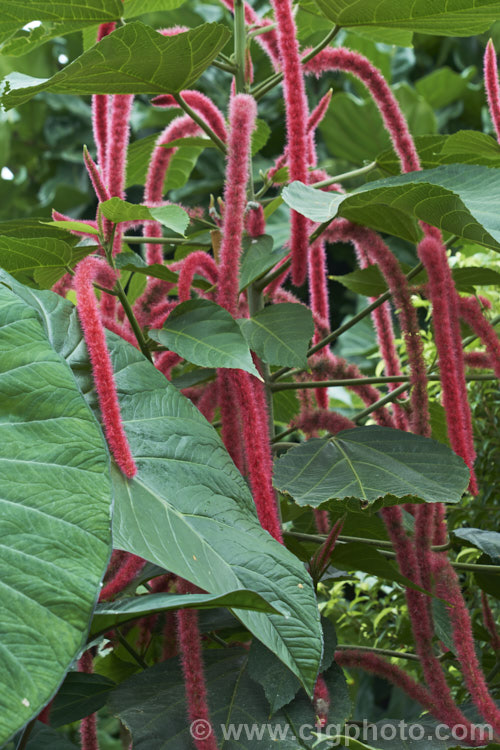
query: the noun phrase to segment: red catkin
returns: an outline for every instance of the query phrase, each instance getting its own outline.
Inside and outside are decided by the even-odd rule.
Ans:
[[[266,223],[263,208],[261,204],[253,204],[255,205],[250,205],[245,218],[245,224],[248,235],[253,238],[257,238],[265,233],[265,225]]]
[[[185,685],[187,708],[188,716],[190,723],[198,721],[211,723],[208,705],[200,636],[197,611],[193,609],[179,609],[176,614],[177,620],[178,638]],[[217,750],[217,744],[212,731],[209,736],[202,739],[193,736],[193,742],[197,750]],[[178,594],[192,594],[195,588],[188,582],[178,579]]]
[[[103,202],[109,199],[111,196],[109,191],[104,183],[103,178],[97,166],[90,155],[86,146],[84,146],[83,153],[84,163],[93,187],[99,202]]]
[[[120,592],[132,582],[145,564],[145,560],[133,554],[129,554],[124,557],[118,569],[113,577],[103,588],[100,594],[99,601],[107,600],[113,597]]]
[[[211,284],[216,284],[218,273],[217,265],[212,257],[203,251],[195,251],[186,257],[182,263],[178,279],[178,297],[180,302],[187,301],[190,297],[190,291],[193,278],[196,273],[202,273]]]
[[[489,110],[496,133],[497,139],[500,144],[500,90],[498,78],[497,61],[495,49],[491,38],[487,44],[484,57],[484,82],[487,95]]]
[[[490,642],[491,646],[494,651],[500,651],[500,635],[498,632],[492,612],[485,591],[481,592],[481,596],[483,619],[484,624],[490,636]]]
[[[461,318],[472,328],[486,348],[486,352],[490,362],[489,366],[494,370],[496,376],[500,379],[500,340],[494,328],[484,316],[479,303],[476,298],[471,296],[466,298],[462,297],[459,298],[459,313]]]
[[[328,689],[324,679],[320,674],[316,681],[313,698],[313,704],[317,720],[317,726],[320,728],[325,727],[328,722],[328,712],[330,704],[330,697]]]
[[[452,626],[455,649],[468,690],[478,710],[483,717],[493,728],[496,734],[500,734],[500,711],[490,694],[476,654],[470,615],[461,592],[457,575],[445,555],[434,555],[434,572],[436,584],[436,594],[448,603],[447,610]]]
[[[221,436],[225,446],[228,452],[239,471],[243,474],[245,473],[246,464],[242,441],[242,416],[239,401],[236,394],[233,383],[228,370],[220,369],[217,374],[219,407],[220,409],[222,425]]]
[[[99,750],[99,746],[97,732],[97,715],[95,713],[83,718],[80,723],[80,730],[81,750]],[[89,674],[93,673],[93,659],[90,651],[86,651],[81,656],[78,663],[79,671]]]
[[[307,130],[308,107],[303,73],[291,0],[272,0],[278,31],[278,39],[283,77],[283,87],[286,117],[289,177],[290,181],[298,180],[307,184],[308,179],[307,168],[308,141]],[[292,282],[298,286],[303,284],[306,276],[308,248],[308,219],[291,210],[291,237],[290,242],[292,257]]]
[[[408,282],[395,257],[383,240],[373,231],[341,219],[332,223],[326,234],[328,241],[346,241],[358,245],[360,253],[365,253],[370,261],[377,263],[387,283],[397,310],[402,332],[405,342],[410,369],[411,395],[411,428],[414,433],[426,436],[430,435],[427,387],[427,375],[417,314],[411,300],[411,294]]]
[[[470,352],[464,352],[464,359],[465,365],[473,368],[482,369],[492,369],[492,362],[487,352],[477,351]]]
[[[89,256],[81,261],[76,268],[74,279],[74,286],[77,297],[77,307],[92,367],[92,371],[107,440],[115,461],[123,473],[129,478],[135,476],[136,468],[122,423],[112,366],[106,343],[104,329],[100,317],[92,282],[98,278],[109,286],[114,284],[115,274],[103,260]]]
[[[361,80],[367,88],[378,107],[401,163],[402,172],[416,171],[420,169],[420,161],[405,118],[401,111],[398,103],[380,71],[363,55],[345,48],[337,47],[327,47],[304,65],[304,73],[319,76],[328,71],[338,70],[351,73]]]
[[[470,489],[473,494],[477,494],[477,485],[473,469],[475,457],[472,433],[472,425],[465,378],[465,374],[458,319],[458,300],[446,255],[446,250],[441,241],[430,236],[425,238],[418,244],[418,253],[427,271],[429,279],[428,289],[433,308],[433,313],[435,338],[440,364],[443,403],[446,413],[450,443],[454,451],[465,460],[471,473]]]
[[[238,94],[232,98],[230,104],[229,119],[230,129],[228,141],[226,177],[224,193],[224,214],[222,232],[222,240],[219,253],[219,280],[217,298],[217,303],[226,308],[232,315],[236,315],[239,283],[239,269],[246,203],[246,192],[249,175],[249,162],[251,135],[254,128],[257,111],[255,100],[250,95]]]
[[[108,139],[108,122],[109,104],[110,96],[99,94],[92,96],[92,121],[94,141],[97,149],[97,162],[106,178],[106,155]],[[113,21],[112,23],[100,24],[97,35],[97,42],[101,41],[104,37],[115,31],[116,25]]]
[[[336,434],[342,430],[351,429],[356,426],[352,421],[340,414],[326,409],[315,409],[317,410],[305,411],[299,416],[293,419],[289,426],[303,431],[307,436],[320,430],[324,430],[332,434]]]
[[[206,95],[196,90],[184,90],[179,93],[188,106],[201,116],[205,122],[209,125],[218,137],[225,143],[227,140],[227,132],[225,122],[223,115],[220,111]],[[177,107],[179,106],[175,98],[169,94],[165,94],[154,97],[151,101],[153,106],[164,108]]]

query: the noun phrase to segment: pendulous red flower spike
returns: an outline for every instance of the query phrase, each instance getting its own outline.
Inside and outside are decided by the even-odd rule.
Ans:
[[[326,409],[317,409],[309,411],[305,411],[291,421],[290,426],[303,431],[307,436],[320,430],[324,430],[334,435],[343,430],[355,428],[355,423],[342,415]]]
[[[278,32],[278,40],[283,78],[283,88],[286,116],[289,181],[308,182],[307,164],[308,146],[307,125],[308,109],[303,72],[291,0],[272,0]],[[290,244],[292,256],[292,281],[297,286],[303,285],[306,276],[308,249],[308,220],[296,212],[291,210],[291,235]]]
[[[401,164],[402,172],[416,171],[420,169],[420,161],[405,118],[395,97],[380,71],[365,57],[359,53],[340,47],[327,47],[316,55],[304,65],[304,73],[319,76],[325,72],[337,70],[351,73],[361,80],[368,89],[380,112]]]
[[[318,677],[315,686],[313,698],[313,702],[316,718],[316,726],[320,728],[325,727],[328,722],[328,713],[330,705],[330,695],[325,681],[321,674]]]
[[[87,256],[77,265],[74,277],[74,287],[77,298],[77,310],[81,323],[92,367],[92,372],[104,426],[104,430],[112,455],[121,470],[129,479],[136,474],[136,468],[122,422],[111,361],[107,347],[105,335],[92,283],[98,278],[106,285],[112,286],[116,279],[116,274],[104,261],[95,257]]]
[[[99,750],[99,745],[97,733],[97,717],[96,712],[83,718],[80,723],[80,732],[81,750]],[[82,655],[79,660],[78,665],[79,671],[85,673],[89,674],[93,673],[93,658],[91,653],[88,649]]]
[[[198,114],[199,114],[221,140],[226,144],[227,138],[227,130],[223,114],[207,96],[196,90],[184,90],[179,93],[186,103]],[[150,103],[156,107],[167,108],[179,106],[175,98],[169,94],[163,94],[153,98]]]
[[[107,200],[111,197],[110,193],[105,184],[102,176],[97,166],[90,155],[86,146],[84,144],[83,153],[84,163],[93,187],[99,202],[103,202]]]
[[[123,559],[118,569],[113,577],[102,589],[99,597],[99,601],[104,601],[112,598],[132,582],[145,565],[145,559],[132,554],[127,554]]]
[[[198,615],[195,609],[179,609],[176,614],[178,638],[185,685],[188,718],[191,724],[197,721],[210,725],[210,715],[208,705],[201,644],[201,638],[198,623]],[[207,737],[201,738],[193,736],[193,742],[197,750],[217,750],[217,743],[212,730]],[[179,578],[177,587],[179,594],[192,594],[196,589],[193,585]]]
[[[244,215],[247,201],[246,192],[249,175],[249,164],[251,137],[254,128],[257,111],[256,102],[250,95],[238,94],[232,98],[230,103],[229,120],[230,131],[228,140],[226,178],[224,192],[224,203],[225,207],[222,230],[222,240],[219,253],[219,263],[217,303],[224,307],[235,317],[237,311],[237,306],[239,283],[239,270],[244,224]]]
[[[254,205],[249,205],[247,213],[246,212],[245,223],[246,231],[251,238],[257,238],[264,234],[266,222],[262,204],[256,204]]]
[[[500,144],[500,90],[498,76],[497,61],[496,52],[491,38],[487,44],[484,57],[484,81],[487,97],[489,110],[496,134],[497,138]]]
[[[440,365],[443,405],[445,409],[451,446],[456,453],[463,458],[471,473],[470,490],[473,494],[477,494],[477,484],[473,469],[475,457],[470,410],[468,402],[463,355],[461,343],[458,314],[458,299],[446,254],[446,250],[441,241],[432,236],[427,236],[418,244],[418,254],[427,271],[429,279],[427,286],[433,309],[434,331]]]
[[[460,297],[458,302],[460,317],[472,328],[486,348],[486,353],[490,362],[489,366],[494,370],[496,376],[500,379],[500,340],[494,328],[484,315],[478,300],[474,297]]]
[[[437,595],[447,603],[447,611],[452,627],[455,652],[460,664],[464,679],[471,697],[482,717],[492,726],[495,733],[500,736],[500,711],[490,694],[476,654],[470,615],[462,595],[458,578],[446,555],[434,555],[434,572]]]
[[[180,303],[190,299],[190,291],[193,278],[196,273],[202,273],[212,285],[217,284],[218,272],[217,266],[214,259],[204,251],[195,251],[186,257],[182,263],[179,274],[178,281],[178,296]]]
[[[108,127],[109,105],[110,97],[105,94],[92,95],[92,121],[94,141],[97,149],[97,162],[103,172],[104,177],[106,177],[106,155],[108,143]],[[113,22],[99,25],[96,42],[98,42],[115,30],[116,24]]]

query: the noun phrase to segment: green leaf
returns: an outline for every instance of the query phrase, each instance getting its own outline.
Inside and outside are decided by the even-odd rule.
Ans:
[[[424,135],[415,137],[415,142],[423,170],[431,169],[440,165],[457,163],[470,164],[477,164],[490,167],[500,168],[500,146],[495,139],[484,133],[470,130],[468,131],[459,131],[450,135]],[[376,157],[377,164],[382,170],[395,175],[400,174],[400,165],[399,160],[393,149],[389,148]]]
[[[208,300],[194,299],[180,304],[172,311],[162,329],[149,331],[150,337],[190,362],[203,367],[208,367],[242,369],[260,378],[251,357],[250,351],[237,323],[225,309]]]
[[[99,674],[91,674],[76,672],[70,672],[66,677],[55,698],[50,711],[50,725],[55,728],[77,721],[97,711],[104,706],[111,690],[116,686],[115,682]]]
[[[471,545],[477,548],[490,557],[494,564],[500,564],[500,533],[498,532],[474,528],[459,528],[452,531],[454,536],[464,541],[467,545]]]
[[[153,264],[149,267],[142,258],[134,252],[129,251],[125,251],[115,256],[115,263],[117,268],[124,271],[128,271],[145,276],[149,276],[176,283],[178,279],[178,274],[170,270],[167,266],[160,264]],[[193,285],[196,286],[195,282]]]
[[[475,581],[479,587],[481,589],[498,600],[500,600],[500,577],[497,571],[480,570],[474,572],[474,577]],[[484,553],[477,562],[479,564],[488,566],[490,563],[490,557]]]
[[[123,10],[120,0],[80,0],[76,2],[68,2],[53,0],[17,0],[13,3],[9,0],[0,0],[0,42],[5,40],[28,23],[36,20],[53,22],[58,25],[60,24],[72,31],[80,30],[86,26],[112,21],[119,19]]]
[[[439,228],[493,249],[500,251],[500,219],[495,207],[495,196],[500,190],[500,170],[473,165],[453,164],[419,172],[410,173],[365,184],[355,193],[343,195],[322,192],[299,182],[294,182],[283,190],[283,198],[289,206],[315,221],[324,222],[338,215],[409,240],[416,234],[416,227],[409,228],[410,221],[417,218]]]
[[[184,0],[124,0],[123,14],[124,18],[130,18],[150,13],[161,11],[167,11],[175,9],[179,7],[183,4]]]
[[[189,31],[174,36],[166,37],[140,22],[132,22],[113,32],[49,79],[39,79],[19,73],[11,73],[5,78],[1,101],[6,109],[19,106],[41,91],[48,90],[56,93],[86,95],[98,93],[119,94],[138,94],[175,93],[192,85],[212,62],[228,40],[230,33],[226,27],[215,23],[203,24]]]
[[[83,222],[75,221],[70,221],[60,220],[62,221],[41,222],[44,224],[62,229],[68,232],[76,231],[81,232],[85,232],[88,234],[93,234],[97,236],[99,234],[99,230],[97,228]]]
[[[3,550],[0,566],[2,625],[2,643],[0,677],[0,745],[35,716],[52,696],[84,644],[90,619],[110,553],[110,519],[111,489],[109,475],[109,458],[100,428],[84,400],[68,365],[54,349],[45,328],[48,321],[37,300],[42,300],[54,313],[49,325],[57,327],[63,300],[50,292],[33,292],[21,287],[24,297],[16,293],[20,286],[4,272],[0,272],[0,343],[2,370],[0,378],[2,506],[0,525]],[[74,330],[75,340],[81,342],[81,334]]]
[[[426,100],[433,108],[444,108],[463,96],[467,88],[467,83],[470,76],[471,69],[468,69],[461,75],[446,66],[444,66],[432,72],[419,80],[415,83],[415,88]]]
[[[26,746],[26,750],[78,750],[77,746],[68,740],[65,735],[46,725],[37,721],[30,735]]]
[[[311,311],[303,305],[291,303],[283,303],[264,308],[248,319],[239,319],[238,322],[250,348],[261,359],[265,362],[275,365],[306,368],[308,347],[314,332],[314,325]]]
[[[0,236],[0,266],[21,282],[40,288],[51,288],[57,280],[67,272],[68,267],[73,268],[79,260],[95,251],[95,245],[75,247],[78,238],[68,236],[65,232],[61,232],[59,237],[43,237],[44,230],[40,229],[40,237],[17,238],[13,236]]]
[[[364,0],[358,3],[351,0],[314,0],[328,19],[343,27],[369,26],[396,29],[408,29],[419,33],[443,36],[472,36],[487,30],[493,22],[500,17],[500,2],[496,0],[435,0],[389,0],[385,2],[378,0]]]
[[[263,235],[257,238],[245,237],[243,241],[243,251],[241,259],[239,277],[240,291],[246,289],[251,283],[259,278],[272,268],[289,253],[289,248],[283,247],[273,249],[273,238],[269,235]]]
[[[431,602],[432,610],[432,616],[434,624],[435,632],[436,637],[454,654],[456,649],[453,636],[453,630],[448,612],[446,603],[442,600],[434,597]]]
[[[233,648],[204,651],[205,674],[208,691],[209,710],[215,732],[223,750],[270,750],[275,747],[281,750],[300,750],[311,746],[315,738],[308,730],[314,731],[315,718],[311,703],[303,693],[270,720],[268,704],[262,689],[251,677],[247,667],[248,653],[244,649]],[[139,750],[192,750],[192,739],[189,734],[185,704],[183,679],[178,659],[169,659],[122,683],[110,696],[108,703],[111,710],[130,729],[135,747]],[[335,697],[330,710],[330,721],[342,724],[351,709],[344,676],[335,664],[324,675],[330,694]],[[307,736],[307,744],[295,737],[300,727]],[[239,729],[241,735],[237,738],[229,733]],[[248,737],[245,730],[261,732]]]
[[[265,146],[271,134],[271,129],[265,120],[258,118],[256,121],[256,125],[252,134],[251,145],[251,153],[253,157]]]
[[[289,451],[275,463],[274,487],[291,496],[301,506],[322,507],[329,502],[335,507],[340,501],[352,507],[377,509],[382,506],[408,502],[459,502],[469,480],[469,472],[463,461],[446,446],[431,439],[380,426],[372,426],[343,431],[328,439],[312,439]]]
[[[157,220],[164,226],[183,236],[190,220],[185,210],[176,205],[167,205],[159,207],[148,207],[143,205],[133,204],[116,197],[114,197],[100,204],[101,210],[105,217],[116,223],[128,221],[141,220]]]
[[[91,637],[107,632],[120,624],[148,615],[185,608],[208,609],[222,607],[245,609],[277,614],[283,614],[280,610],[275,608],[260,595],[253,591],[240,589],[220,595],[200,594],[181,595],[167,594],[153,594],[137,597],[121,598],[113,602],[98,604],[94,616],[91,629]]]

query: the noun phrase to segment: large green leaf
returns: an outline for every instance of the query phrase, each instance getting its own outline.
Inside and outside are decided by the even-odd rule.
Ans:
[[[307,350],[314,331],[314,325],[311,311],[303,305],[291,303],[283,303],[266,307],[248,319],[240,319],[238,322],[251,350],[255,352],[264,362],[275,365],[307,368]]]
[[[500,218],[496,208],[496,197],[500,192],[500,170],[468,164],[452,164],[418,172],[414,172],[365,184],[354,193],[342,195],[320,191],[300,182],[295,182],[283,190],[283,198],[289,206],[313,220],[321,222],[339,216],[406,239],[415,240],[419,233],[413,222],[418,219],[474,242],[500,251]]]
[[[479,549],[490,557],[494,564],[500,564],[500,534],[499,532],[475,528],[461,528],[453,530],[453,535],[463,541],[467,545],[471,545]]]
[[[2,643],[0,649],[0,744],[40,711],[57,689],[71,663],[84,645],[90,619],[110,553],[110,516],[111,494],[108,453],[98,424],[84,400],[68,365],[54,348],[45,327],[46,321],[30,291],[25,289],[26,300],[15,292],[20,286],[4,272],[0,272],[0,345],[2,365],[0,379],[0,465],[2,492],[0,522],[2,545],[0,575]],[[62,299],[49,292],[41,292],[42,300]]]
[[[5,40],[28,23],[36,20],[53,22],[63,25],[68,31],[75,31],[90,26],[119,19],[123,9],[121,0],[78,0],[78,2],[68,2],[53,0],[17,0],[13,3],[9,0],[0,0],[0,42]]]
[[[273,238],[269,235],[263,235],[257,238],[245,237],[243,241],[243,252],[241,258],[239,277],[241,292],[251,283],[259,278],[272,268],[289,253],[289,248],[283,247],[273,249]]]
[[[343,431],[330,438],[312,439],[289,451],[276,462],[274,480],[276,488],[290,495],[300,505],[319,507],[331,502],[334,508],[341,502],[351,507],[377,509],[381,506],[409,502],[459,502],[469,480],[469,472],[463,461],[446,446],[431,439],[384,427],[372,426]]]
[[[46,90],[56,93],[86,95],[98,93],[119,94],[137,94],[174,93],[191,86],[215,58],[230,36],[228,29],[220,24],[208,23],[177,35],[166,37],[140,22],[133,22],[118,29],[65,67],[49,79],[39,79],[19,73],[11,73],[4,80],[2,103],[7,109],[23,104],[39,92]]]
[[[237,323],[225,309],[208,300],[196,299],[179,304],[169,316],[163,328],[159,330],[151,330],[149,334],[151,338],[175,352],[188,361],[202,367],[208,367],[242,369],[256,376],[260,377],[253,363],[248,345],[243,336]]]
[[[443,36],[472,36],[487,30],[494,21],[500,18],[500,1],[494,0],[422,0],[314,0],[327,18],[344,27],[370,26],[387,28],[406,29],[422,33]]]
[[[107,632],[120,624],[151,614],[185,608],[208,609],[222,607],[246,609],[277,614],[283,614],[258,594],[248,590],[240,589],[220,595],[200,594],[181,595],[167,594],[153,594],[136,597],[121,598],[113,602],[102,603],[98,605],[94,614],[91,630],[92,637]]]
[[[69,672],[65,679],[53,702],[50,713],[50,725],[56,728],[79,720],[84,717],[99,710],[105,703],[109,693],[116,685],[113,681],[99,674],[90,674],[78,672]]]
[[[318,611],[310,577],[297,559],[260,527],[248,485],[234,466],[217,433],[190,401],[183,397],[140,352],[115,334],[107,333],[123,420],[138,469],[136,477],[128,482],[116,468],[112,475],[115,497],[113,532],[115,546],[132,552],[191,581],[209,594],[220,595],[240,588],[254,591],[288,617],[237,609],[235,613],[248,629],[284,662],[312,692],[321,656],[322,642]],[[36,306],[47,325],[51,343],[56,352],[66,358],[88,403],[96,410],[95,392],[75,308],[71,303],[50,292],[34,292],[13,281],[17,292]],[[93,498],[96,492],[96,481],[92,482]]]
[[[251,677],[247,666],[248,654],[244,649],[233,648],[204,651],[205,672],[212,725],[221,747],[226,750],[298,750],[313,748],[315,716],[310,702],[303,693],[269,719],[269,706],[262,688]],[[178,659],[171,659],[127,680],[109,695],[108,706],[130,730],[135,750],[192,750],[185,704],[185,689]],[[332,697],[330,721],[342,724],[350,712],[350,703],[344,676],[335,663],[323,676]]]

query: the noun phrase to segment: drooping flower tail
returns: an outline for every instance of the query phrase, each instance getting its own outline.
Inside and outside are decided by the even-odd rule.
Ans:
[[[135,475],[136,468],[122,422],[112,366],[106,342],[103,324],[101,320],[93,287],[93,283],[97,278],[110,287],[115,283],[115,274],[103,260],[90,256],[81,260],[76,269],[74,280],[74,287],[77,297],[77,308],[91,362],[93,376],[104,426],[104,431],[111,451],[120,469],[129,479]]]

